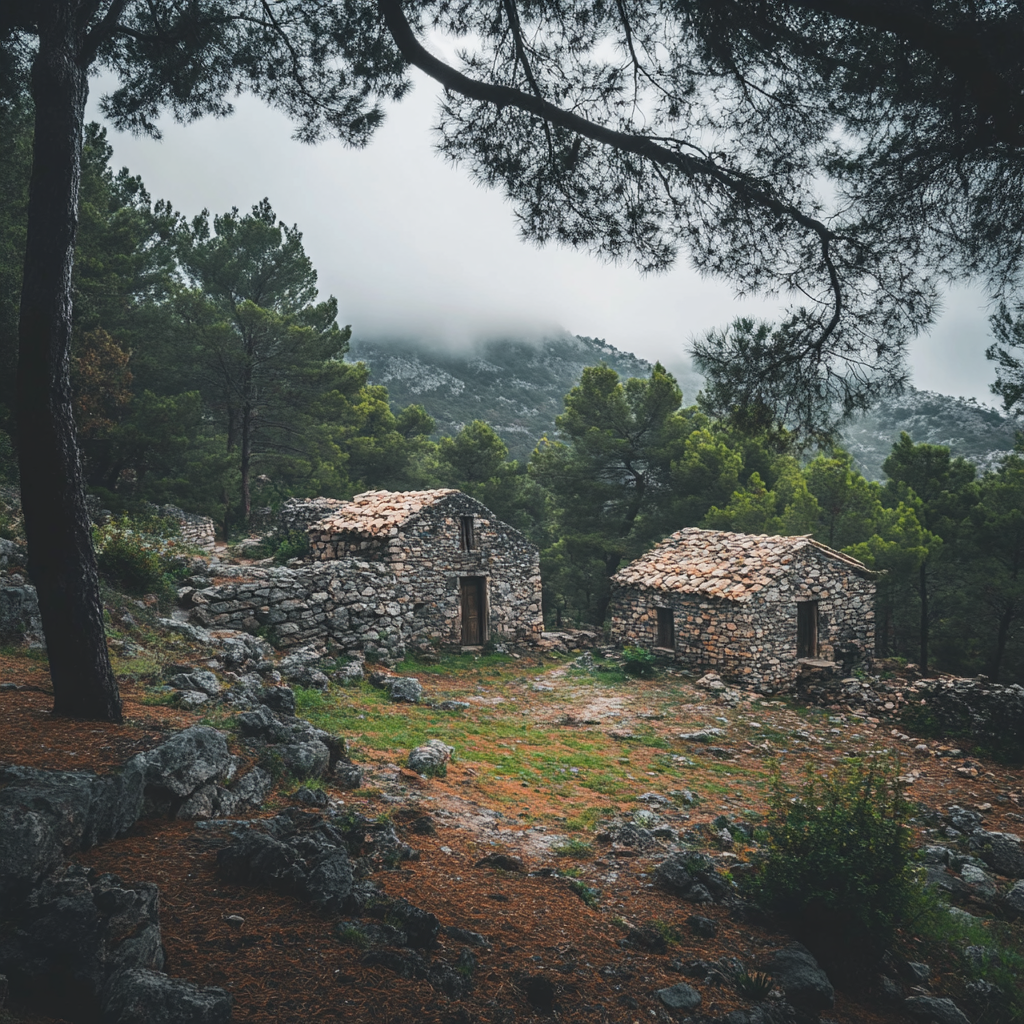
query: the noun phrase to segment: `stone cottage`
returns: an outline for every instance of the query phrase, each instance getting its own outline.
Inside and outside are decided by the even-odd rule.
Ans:
[[[802,662],[822,660],[851,665],[874,650],[874,573],[858,561],[805,536],[783,537],[687,528],[675,533],[616,574],[612,579],[611,630],[613,641],[657,649],[693,670],[710,668],[767,692],[795,676]]]
[[[352,559],[383,564],[393,573],[412,608],[411,636],[429,637],[442,643],[476,646],[492,639],[522,642],[538,638],[543,630],[539,550],[515,529],[497,519],[483,504],[455,489],[439,489],[407,492],[370,491],[356,496],[307,529],[313,561]]]

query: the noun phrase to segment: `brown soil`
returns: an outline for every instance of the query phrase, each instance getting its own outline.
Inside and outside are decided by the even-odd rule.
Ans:
[[[478,963],[473,993],[455,1003],[420,981],[404,981],[388,970],[361,965],[361,952],[337,940],[332,919],[291,898],[222,883],[214,870],[219,834],[180,822],[142,820],[127,836],[76,856],[76,860],[127,880],[158,883],[168,974],[226,988],[235,998],[234,1020],[263,1024],[313,1021],[469,1023],[527,1021],[620,1022],[671,1018],[653,996],[654,990],[691,979],[672,969],[673,962],[736,956],[752,970],[769,949],[785,944],[785,936],[731,920],[722,907],[698,908],[652,889],[648,877],[657,859],[597,847],[597,861],[574,861],[551,853],[546,830],[526,829],[511,816],[528,806],[532,822],[565,813],[565,800],[512,781],[479,783],[485,766],[464,749],[445,779],[403,780],[390,751],[361,751],[368,768],[366,796],[331,792],[348,806],[369,814],[390,812],[406,842],[420,850],[420,860],[372,877],[389,895],[405,897],[449,924],[488,935],[492,948],[473,951]],[[50,714],[49,682],[44,661],[0,654],[0,682],[14,682],[25,688],[0,691],[0,763],[107,771],[200,715],[143,704],[144,688],[124,680],[125,723],[122,727],[56,719]],[[523,668],[556,692],[516,691],[516,709],[534,721],[564,724],[566,735],[600,735],[641,725],[667,737],[713,722],[724,712],[711,701],[688,704],[675,715],[651,717],[660,692],[658,682],[638,682],[631,692],[579,686],[557,669],[524,660]],[[981,762],[975,779],[956,773],[963,760],[921,756],[910,796],[933,808],[991,802],[987,828],[1021,832],[1017,814],[1024,773]],[[497,846],[525,857],[528,868],[579,866],[601,894],[597,908],[586,907],[564,877],[534,877],[473,866]],[[668,824],[680,829],[746,808],[763,811],[763,789],[750,788],[691,810],[658,810]],[[662,956],[623,948],[621,919],[639,925],[660,920],[680,937]],[[863,996],[840,994],[830,1017],[841,1024],[880,1024],[904,1019]],[[526,975],[544,975],[556,985],[555,1017],[536,1014],[522,992]],[[755,700],[739,711],[779,730],[806,724],[787,706]],[[696,983],[705,998],[700,1011],[717,1016],[744,1004],[733,991]],[[786,754],[784,772],[796,780],[806,764],[828,763],[822,748],[811,743]],[[762,770],[774,747],[742,746],[733,763]],[[656,750],[633,748],[630,765],[639,787],[656,782],[645,773]],[[694,938],[685,921],[695,912],[717,920],[718,932],[714,939]],[[403,830],[413,808],[433,814],[436,835],[418,835]],[[430,686],[473,696],[475,681],[431,675]],[[889,724],[853,722],[868,744],[889,733]],[[54,1024],[27,1005],[12,1005],[14,1019],[31,1024]],[[461,945],[448,940],[431,955],[453,964]],[[616,801],[623,811],[638,807],[632,796]],[[280,794],[269,801],[268,814],[285,802]],[[237,928],[225,919],[231,914],[245,919]],[[691,784],[698,792],[706,780],[695,777]],[[677,738],[671,751],[686,755]],[[485,813],[499,807],[505,818]]]

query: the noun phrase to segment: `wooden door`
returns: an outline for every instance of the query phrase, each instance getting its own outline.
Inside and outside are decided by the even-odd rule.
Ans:
[[[485,577],[464,577],[460,579],[461,587],[462,644],[468,646],[479,646],[485,641]]]

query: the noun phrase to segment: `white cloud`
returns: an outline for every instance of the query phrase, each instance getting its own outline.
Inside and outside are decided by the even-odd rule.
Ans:
[[[553,247],[539,249],[520,240],[511,208],[498,192],[485,190],[430,150],[435,98],[430,83],[421,80],[411,96],[390,111],[387,121],[366,150],[354,151],[332,141],[311,148],[292,141],[287,119],[247,96],[239,98],[232,118],[203,120],[187,127],[162,122],[163,142],[109,132],[116,162],[141,175],[153,197],[165,198],[189,216],[206,207],[217,214],[236,206],[244,210],[267,195],[281,220],[300,225],[323,291],[338,296],[341,320],[362,335],[396,334],[458,342],[492,331],[529,332],[559,324],[573,333],[595,336],[649,359],[678,364],[690,338],[742,315],[773,318],[780,307],[770,300],[736,299],[728,282],[706,280],[684,265],[662,275],[644,277],[630,266],[604,264],[581,253]],[[983,357],[987,327],[980,300],[972,293],[954,292],[933,335],[914,344],[915,384],[931,389],[987,399],[991,370]],[[102,92],[102,80],[94,80],[94,98]]]

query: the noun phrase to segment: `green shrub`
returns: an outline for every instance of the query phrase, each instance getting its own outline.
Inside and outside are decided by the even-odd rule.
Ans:
[[[93,539],[100,576],[111,587],[121,593],[139,596],[155,592],[164,602],[172,597],[174,585],[190,571],[184,548],[180,541],[180,527],[175,521],[156,516],[127,517],[123,516],[93,529]]]
[[[776,765],[770,781],[768,833],[769,856],[753,886],[763,907],[786,923],[838,980],[850,980],[875,964],[912,907],[914,881],[911,869],[910,831],[906,826],[910,811],[898,778],[898,764],[886,757],[851,759],[820,779],[809,768],[807,781],[796,797],[783,785]]]
[[[570,878],[568,881],[569,888],[589,907],[594,908],[598,905],[600,895],[600,891],[586,884],[583,880]]]
[[[100,574],[116,589],[126,594],[141,595],[163,589],[164,578],[163,566],[158,552],[148,545],[142,537],[127,531],[108,531],[103,540],[103,545],[97,552],[97,561]]]
[[[310,553],[308,535],[302,531],[288,531],[276,539],[277,543],[273,555],[275,562],[282,565],[293,558],[304,558]]]
[[[654,671],[654,655],[646,649],[636,646],[625,646],[623,650],[623,671],[628,675],[645,678],[652,676]]]

